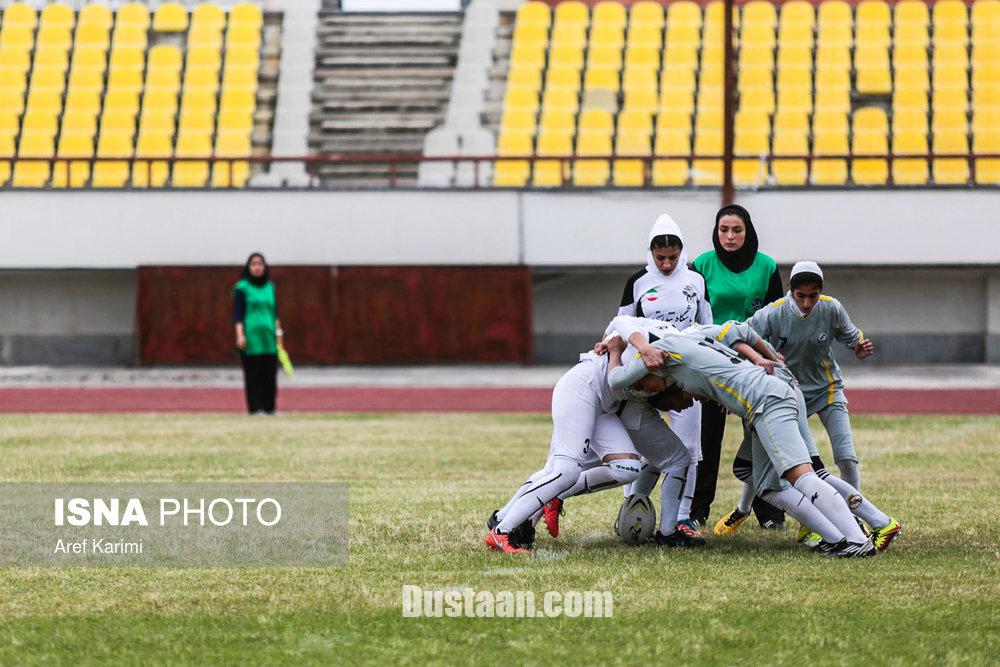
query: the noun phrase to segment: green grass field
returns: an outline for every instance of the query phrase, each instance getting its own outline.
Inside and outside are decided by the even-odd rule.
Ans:
[[[544,458],[550,430],[546,415],[390,415],[245,417],[229,416],[0,416],[0,478],[6,481],[261,480],[350,480],[351,564],[339,569],[0,569],[0,663],[356,664],[601,664],[996,664],[1000,653],[1000,515],[1000,417],[859,417],[854,420],[866,494],[905,524],[904,534],[887,552],[874,559],[840,561],[814,556],[795,545],[790,534],[766,533],[747,524],[731,539],[709,537],[710,547],[695,552],[626,547],[610,530],[621,495],[613,491],[570,501],[559,540],[540,535],[534,557],[518,557],[486,550],[483,521]],[[471,586],[481,590],[611,590],[615,616],[602,619],[402,618],[400,600],[403,584],[437,587]],[[724,464],[717,511],[728,511],[739,490]],[[724,458],[735,451],[738,424],[730,423]],[[822,455],[830,452],[825,436],[818,437]]]

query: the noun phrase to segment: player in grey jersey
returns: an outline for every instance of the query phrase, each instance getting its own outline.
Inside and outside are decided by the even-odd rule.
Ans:
[[[693,396],[714,400],[745,420],[758,436],[754,441],[755,457],[761,464],[755,475],[768,487],[759,489],[762,496],[820,534],[824,541],[822,552],[837,556],[875,555],[876,550],[855,521],[846,503],[833,487],[818,477],[812,468],[808,449],[799,430],[797,406],[794,393],[788,384],[770,375],[762,368],[740,358],[738,354],[701,331],[694,330],[664,337],[650,344],[641,330],[630,334],[628,340],[643,353],[651,346],[666,354],[662,367],[649,371],[641,358],[631,358],[623,368],[609,362],[609,386],[614,389],[629,387],[644,391],[657,391],[674,382]]]
[[[803,261],[795,264],[792,269],[789,294],[757,311],[747,322],[781,354],[799,383],[806,402],[808,415],[818,414],[830,438],[834,459],[844,481],[857,489],[861,488],[860,472],[852,434],[842,376],[832,351],[834,339],[843,344],[862,360],[873,353],[873,344],[851,321],[842,304],[832,297],[822,294],[823,272],[815,262]]]

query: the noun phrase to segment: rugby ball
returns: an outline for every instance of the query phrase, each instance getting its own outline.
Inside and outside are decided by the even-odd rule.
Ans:
[[[649,497],[644,495],[632,495],[625,499],[620,508],[616,524],[617,531],[622,540],[629,544],[638,545],[646,543],[651,537],[656,528],[656,514],[655,509]]]

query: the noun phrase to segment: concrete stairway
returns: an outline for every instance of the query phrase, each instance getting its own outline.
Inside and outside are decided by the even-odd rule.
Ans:
[[[321,12],[319,21],[309,142],[311,151],[323,153],[422,153],[425,134],[444,120],[462,27],[462,15],[458,13],[408,14],[372,14]],[[318,173],[324,185],[336,187],[381,187],[389,184],[390,172],[388,165],[344,165],[320,166]],[[417,164],[399,165],[396,174],[396,185],[415,185]]]

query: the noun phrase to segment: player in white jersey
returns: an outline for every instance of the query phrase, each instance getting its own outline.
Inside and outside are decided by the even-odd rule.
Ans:
[[[688,258],[682,232],[670,215],[664,214],[658,217],[648,235],[647,265],[630,277],[625,287],[618,315],[652,319],[671,324],[678,330],[683,330],[694,324],[711,324],[713,319],[703,277],[688,267]],[[695,543],[703,543],[698,523],[690,519],[690,509],[694,494],[698,463],[702,460],[701,443],[701,403],[697,402],[684,411],[667,411],[670,426],[689,450],[692,460],[684,475],[684,487],[678,512],[676,529]],[[640,477],[624,491],[626,495],[650,495],[662,471],[643,460]],[[674,480],[667,476],[664,482],[672,484]]]
[[[620,353],[626,347],[620,339],[612,342],[612,355],[601,356],[590,353],[583,354],[579,363],[560,378],[553,392],[552,403],[553,429],[546,466],[533,474],[515,493],[507,504],[490,517],[486,542],[493,549],[514,553],[528,553],[524,543],[512,538],[512,531],[523,530],[523,524],[540,515],[543,507],[557,496],[591,492],[629,483],[638,475],[640,454],[618,415],[619,408],[631,398],[645,398],[651,395],[624,388],[612,391],[607,383],[607,370],[610,358],[620,363]],[[658,425],[644,422],[636,424],[638,431],[656,429],[655,442],[640,441],[640,448],[646,456],[665,465],[683,468],[691,461],[687,451],[661,420]]]
[[[731,412],[746,420],[758,437],[754,439],[755,482],[759,479],[761,496],[822,536],[821,553],[841,557],[864,556],[877,554],[874,546],[855,521],[845,501],[834,488],[816,475],[812,468],[808,449],[799,430],[799,412],[794,393],[787,383],[770,375],[762,368],[752,364],[714,338],[696,330],[664,337],[650,344],[640,329],[629,334],[629,340],[644,356],[650,347],[658,348],[667,355],[664,364],[651,372],[639,358],[631,358],[623,368],[609,362],[609,386],[613,389],[631,388],[643,391],[658,391],[673,381],[691,395],[718,402]],[[615,325],[617,330],[628,329],[629,324]]]
[[[803,261],[793,265],[790,282],[790,290],[786,296],[757,311],[747,322],[781,354],[802,388],[808,415],[818,414],[830,438],[834,459],[844,481],[856,488],[862,488],[857,455],[854,446],[842,376],[832,351],[834,339],[843,344],[861,360],[873,354],[873,343],[852,323],[846,311],[839,301],[822,293],[823,272],[815,262]]]

